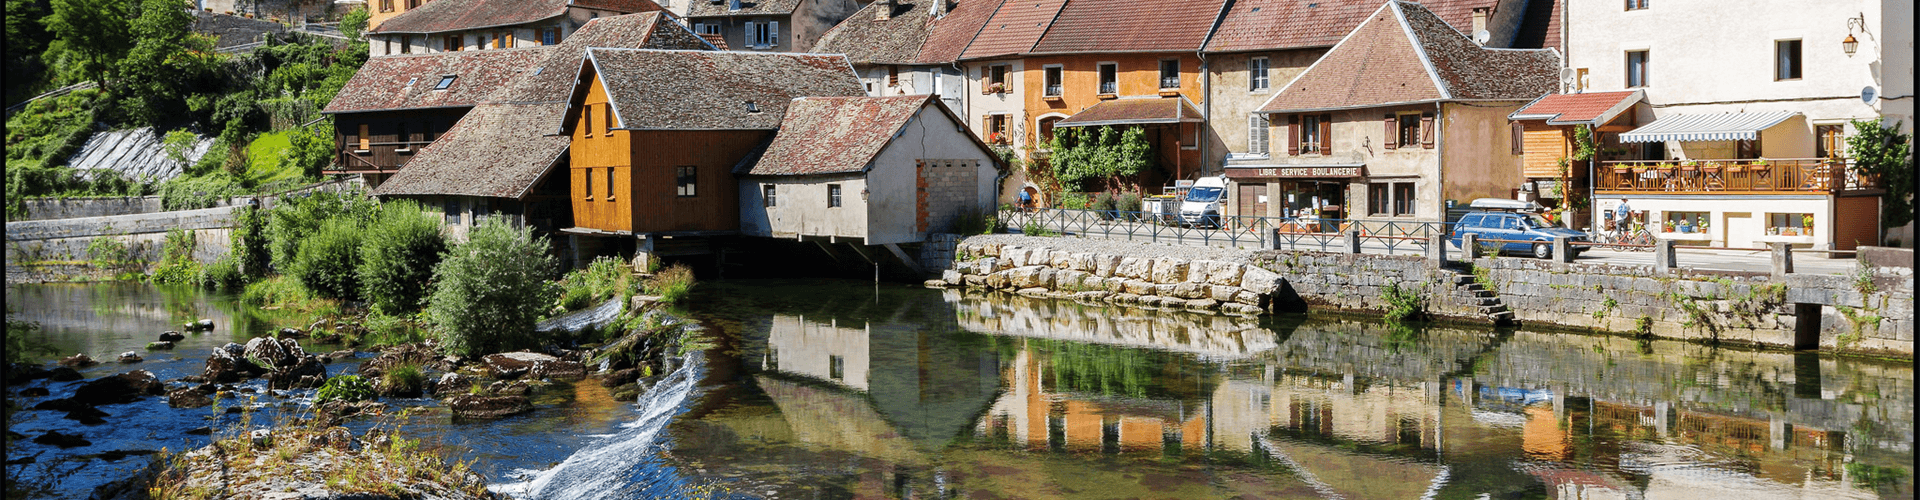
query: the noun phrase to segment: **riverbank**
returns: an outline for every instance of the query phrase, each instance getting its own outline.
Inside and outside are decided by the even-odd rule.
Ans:
[[[1188,247],[1077,238],[985,235],[966,238],[957,247],[955,263],[937,284],[1103,303],[1252,315],[1312,309],[1375,315],[1406,308],[1441,321],[1490,324],[1527,324],[1632,336],[1780,348],[1812,349],[1906,359],[1913,358],[1913,273],[1910,267],[1877,266],[1864,260],[1847,276],[1689,271],[1639,266],[1569,263],[1510,257],[1479,257],[1465,263],[1440,257]]]

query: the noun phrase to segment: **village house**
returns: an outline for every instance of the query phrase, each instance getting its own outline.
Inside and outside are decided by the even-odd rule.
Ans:
[[[406,168],[377,186],[373,194],[387,199],[411,199],[442,210],[450,232],[457,237],[485,217],[498,215],[515,224],[531,225],[537,232],[550,233],[573,225],[567,178],[570,138],[552,133],[560,126],[578,66],[590,47],[702,50],[713,48],[662,12],[652,12],[600,18],[588,22],[572,37],[545,52],[545,57],[477,104],[473,110],[431,144],[417,152]],[[463,54],[508,53],[532,49],[468,52]]]
[[[1600,162],[1593,167],[1594,228],[1625,198],[1654,236],[1686,244],[1752,248],[1781,243],[1817,249],[1847,250],[1883,241],[1878,214],[1881,191],[1872,178],[1861,178],[1849,169],[1845,138],[1856,133],[1850,120],[1884,120],[1912,132],[1913,2],[1884,0],[1857,2],[1843,9],[1829,3],[1765,0],[1743,3],[1737,8],[1685,2],[1573,2],[1566,5],[1567,93],[1642,91],[1647,106],[1634,108],[1630,130],[1600,134]],[[1911,246],[1910,228],[1894,237]]]
[[[1007,148],[1026,159],[1025,150],[1032,140],[1028,135],[1026,101],[1020,92],[1027,87],[1024,55],[1031,51],[1065,4],[1067,0],[1044,0],[1033,3],[1002,1],[980,30],[956,58],[957,64],[966,75],[967,86],[963,93],[968,101],[964,107],[970,128],[991,146]],[[1000,201],[1010,203],[1017,192],[1026,187],[1025,173],[1015,169],[1013,176],[1001,188]]]
[[[458,51],[558,45],[589,21],[597,18],[663,10],[651,0],[435,0],[429,3],[413,5],[403,12],[370,27],[366,35],[371,55],[453,52]],[[419,0],[392,0],[412,3]]]
[[[884,96],[936,94],[947,107],[962,116],[966,116],[966,79],[953,63],[999,4],[999,0],[883,0],[870,3],[823,35],[810,52],[826,54],[845,54],[853,64],[869,96]]]
[[[1269,196],[1269,200],[1303,208],[1285,215],[1309,225],[1318,218],[1369,219],[1375,221],[1443,222],[1451,202],[1462,206],[1479,197],[1510,198],[1523,178],[1507,116],[1522,105],[1556,89],[1561,59],[1554,49],[1499,49],[1482,47],[1419,3],[1387,1],[1305,72],[1279,90],[1260,108],[1279,129],[1283,146],[1275,145],[1265,166],[1227,165],[1228,178],[1268,179],[1310,177],[1317,179],[1316,191]],[[1255,213],[1271,209],[1255,205]]]
[[[883,247],[902,256],[898,244],[924,242],[931,233],[948,233],[962,217],[978,217],[993,209],[1000,169],[996,155],[966,129],[964,122],[932,95],[881,97],[805,97],[791,102],[777,132],[763,150],[743,160],[738,168],[742,235],[804,240],[808,238]]]
[[[862,96],[865,92],[843,56],[800,54],[610,49],[589,49],[571,94],[561,134],[571,137],[570,190],[574,226],[563,230],[575,241],[576,252],[584,255],[603,250],[661,256],[660,240],[679,237],[681,241],[699,241],[699,237],[738,234],[741,224],[739,190],[733,168],[772,137],[794,98],[813,96]]]
[[[1535,201],[1550,209],[1565,209],[1567,225],[1578,228],[1598,228],[1604,232],[1612,218],[1602,218],[1599,226],[1584,226],[1592,220],[1590,197],[1593,189],[1591,158],[1581,162],[1581,137],[1587,137],[1591,156],[1601,156],[1597,145],[1603,139],[1611,144],[1617,143],[1617,134],[1637,127],[1635,109],[1646,107],[1642,90],[1627,91],[1551,94],[1532,102],[1510,115],[1516,144],[1523,157],[1522,168],[1525,178],[1519,196],[1521,200]]]
[[[1315,196],[1329,198],[1347,182],[1342,171],[1272,170],[1288,177],[1262,177],[1253,175],[1272,165],[1272,147],[1286,148],[1284,123],[1269,123],[1269,115],[1258,110],[1273,94],[1303,72],[1379,7],[1378,0],[1326,0],[1301,6],[1289,0],[1240,0],[1233,2],[1208,41],[1204,53],[1206,95],[1200,106],[1217,141],[1203,145],[1207,173],[1218,173],[1222,167],[1233,168],[1243,175],[1233,179],[1224,213],[1231,216],[1280,217],[1306,208]],[[1552,0],[1429,0],[1421,4],[1462,33],[1475,34],[1475,41],[1489,47],[1512,48],[1558,47],[1558,9]],[[1319,143],[1311,140],[1299,146],[1310,153],[1318,150]],[[1322,211],[1324,216],[1346,216],[1334,211]],[[1315,174],[1334,174],[1332,179]]]
[[[683,0],[689,2],[684,21],[697,33],[704,35],[717,35],[733,50],[789,52],[808,52],[826,32],[862,7],[853,0]]]
[[[335,160],[322,171],[329,174],[357,174],[375,187],[410,163],[428,145],[436,141],[488,95],[533,70],[549,53],[549,49],[530,48],[498,51],[383,56],[370,58],[321,112],[334,118]]]
[[[368,10],[369,17],[367,26],[368,30],[376,28],[387,20],[417,8],[432,0],[354,0],[354,3],[364,4]]]

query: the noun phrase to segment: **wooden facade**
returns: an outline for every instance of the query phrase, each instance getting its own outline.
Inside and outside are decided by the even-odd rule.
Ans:
[[[592,84],[578,112],[570,116],[572,144],[569,172],[573,224],[577,227],[612,232],[640,233],[734,231],[739,227],[738,197],[733,169],[742,157],[773,134],[773,130],[618,130],[620,125],[612,118],[605,88],[589,69],[582,79]],[[694,167],[692,194],[683,195],[679,181],[680,167]]]
[[[391,174],[404,167],[414,154],[444,133],[469,111],[469,106],[447,108],[341,113],[334,115],[336,158],[324,172],[331,174]]]

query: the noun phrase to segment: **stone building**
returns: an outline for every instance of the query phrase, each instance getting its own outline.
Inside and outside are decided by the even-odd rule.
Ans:
[[[649,0],[437,0],[422,4],[417,0],[391,0],[409,3],[410,8],[370,27],[366,35],[371,56],[546,46],[557,45],[595,18],[659,11],[662,7]]]

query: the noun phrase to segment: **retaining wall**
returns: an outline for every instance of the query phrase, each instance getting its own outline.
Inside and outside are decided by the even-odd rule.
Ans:
[[[1272,294],[1284,282],[1277,274],[1237,262],[1144,257],[997,243],[961,242],[958,247],[952,268],[945,271],[938,282],[947,286],[995,289],[1032,297],[1069,298],[1082,301],[1201,311],[1215,311],[1240,315],[1257,315],[1263,312]]]
[[[203,262],[210,262],[228,253],[234,206],[196,210],[49,220],[7,222],[7,263],[42,261],[81,261],[90,259],[86,248],[97,238],[105,237],[117,239],[127,246],[133,260],[157,261],[167,232],[171,229],[184,229],[194,234],[198,244],[193,257]]]
[[[28,215],[21,220],[44,220],[125,215],[157,212],[162,211],[161,197],[156,196],[143,197],[96,197],[74,198],[38,198],[25,200],[24,204]]]

